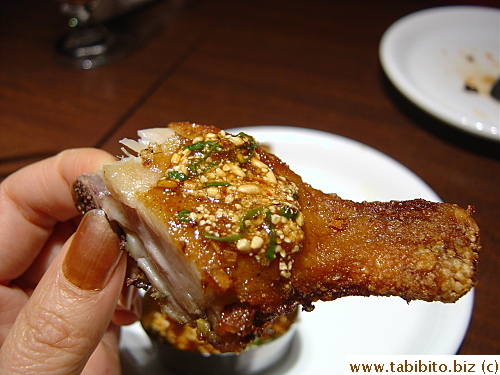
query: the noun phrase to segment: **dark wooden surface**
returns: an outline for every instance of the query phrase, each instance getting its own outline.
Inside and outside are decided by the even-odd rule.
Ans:
[[[211,124],[224,128],[265,124],[274,124],[313,128],[348,137],[378,149],[405,165],[423,179],[444,201],[476,207],[475,217],[482,230],[483,250],[479,267],[474,310],[469,329],[459,354],[499,354],[500,164],[500,144],[470,136],[432,118],[407,101],[387,80],[380,65],[378,51],[381,36],[390,25],[402,16],[421,9],[453,3],[423,0],[388,0],[383,2],[367,1],[269,0],[239,1],[219,0],[163,1],[133,16],[129,24],[140,26],[141,35],[150,35],[139,48],[125,58],[113,64],[90,70],[77,70],[61,65],[54,52],[54,42],[67,31],[65,19],[60,15],[56,1],[22,0],[0,0],[0,173],[1,179],[24,165],[71,147],[96,146],[118,154],[117,139],[134,136],[137,129],[164,125],[171,121],[189,121]]]

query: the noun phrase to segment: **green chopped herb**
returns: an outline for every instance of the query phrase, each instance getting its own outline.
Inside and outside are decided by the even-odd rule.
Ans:
[[[203,232],[203,236],[206,238],[222,242],[236,242],[243,237],[243,233],[239,233],[234,235],[223,237],[219,237],[211,235],[205,232]]]
[[[219,237],[211,235],[205,232],[203,234],[205,238],[222,242],[236,242],[243,237],[246,232],[247,228],[245,222],[246,220],[255,218],[263,209],[263,207],[259,207],[261,208],[252,209],[246,212],[242,216],[240,220],[239,231],[237,234],[232,235],[223,237]]]
[[[255,139],[251,136],[243,132],[239,132],[235,137],[239,137],[249,141],[243,144],[243,145],[235,147],[234,152],[236,153],[235,158],[238,163],[243,164],[249,161],[253,155],[256,148],[257,148],[258,144]],[[243,152],[240,151],[247,151]]]
[[[245,221],[250,219],[254,219],[255,217],[256,216],[262,212],[263,208],[264,207],[260,207],[258,208],[252,209],[246,212],[242,216],[240,220],[240,231],[245,232],[246,230],[246,226]]]
[[[197,168],[199,163],[190,163],[188,166],[188,168],[192,173],[196,175],[197,173],[198,175],[198,171]]]
[[[223,147],[211,141],[202,141],[190,145],[184,146],[184,149],[188,149],[192,151],[203,151],[203,152],[200,158],[188,165],[189,170],[195,175],[207,172],[209,170],[219,164],[219,160],[210,164],[201,170],[199,168],[203,162],[205,162],[213,153],[216,150]]]
[[[169,171],[167,174],[167,178],[179,180],[184,180],[188,179],[188,176],[185,174],[181,172],[177,171]]]
[[[288,206],[282,206],[280,210],[280,215],[283,216],[288,219],[294,220],[297,218],[299,211],[295,209]]]
[[[253,137],[243,132],[239,132],[236,136],[233,137],[249,138],[253,139]]]
[[[211,182],[208,182],[203,185],[203,187],[207,187],[218,186],[230,186],[231,184],[226,182],[222,182],[215,181]]]
[[[274,225],[272,222],[271,217],[271,213],[268,209],[266,212],[265,222],[266,221],[269,238],[269,243],[266,252],[266,256],[268,260],[271,260],[275,258],[276,242],[276,233]]]
[[[190,211],[186,209],[182,209],[182,210],[178,212],[178,220],[182,222],[190,222]]]
[[[269,242],[270,240],[268,247],[266,251],[266,256],[268,260],[272,260],[275,258],[276,240],[276,235],[274,231],[271,231],[269,234]]]
[[[220,161],[215,161],[211,163],[205,166],[205,167],[201,172],[202,174],[207,172],[213,168],[220,164]]]
[[[183,149],[187,149],[191,151],[196,151],[203,150],[207,145],[210,146],[216,145],[217,146],[214,142],[210,141],[201,141],[193,144],[184,146]]]

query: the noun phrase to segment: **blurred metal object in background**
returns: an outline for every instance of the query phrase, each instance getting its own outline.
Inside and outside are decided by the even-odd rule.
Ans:
[[[124,57],[145,40],[146,35],[143,20],[136,22],[127,19],[135,12],[139,12],[141,8],[160,0],[60,0],[60,12],[67,18],[70,29],[56,44],[56,49],[60,61],[67,65],[81,69],[90,69],[114,62]]]

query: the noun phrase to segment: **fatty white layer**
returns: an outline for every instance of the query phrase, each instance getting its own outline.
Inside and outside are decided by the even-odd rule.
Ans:
[[[201,277],[195,266],[186,259],[182,251],[176,247],[163,223],[141,202],[137,198],[137,193],[144,193],[154,186],[161,177],[162,173],[143,166],[141,158],[128,152],[127,156],[117,163],[104,167],[101,176],[111,195],[101,203],[109,218],[118,222],[126,233],[127,246],[130,253],[146,276],[153,287],[166,300],[163,304],[164,311],[179,321],[186,322],[202,315],[202,307],[206,305],[206,297],[201,289]],[[165,128],[156,128],[138,131],[139,140],[123,139],[121,143],[137,154],[152,143],[163,144],[174,134],[172,130]]]

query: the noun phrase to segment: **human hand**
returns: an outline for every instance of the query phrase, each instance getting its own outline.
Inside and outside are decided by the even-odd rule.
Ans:
[[[0,374],[80,374],[120,374],[120,368],[117,347],[119,330],[118,325],[129,324],[137,318],[130,312],[115,310],[125,277],[126,255],[119,249],[119,239],[109,224],[104,213],[99,210],[90,211],[81,221],[75,234],[70,238],[77,225],[78,214],[72,200],[70,185],[81,173],[97,171],[104,164],[117,161],[110,155],[98,149],[75,149],[65,151],[53,157],[26,167],[6,178],[0,186]]]

